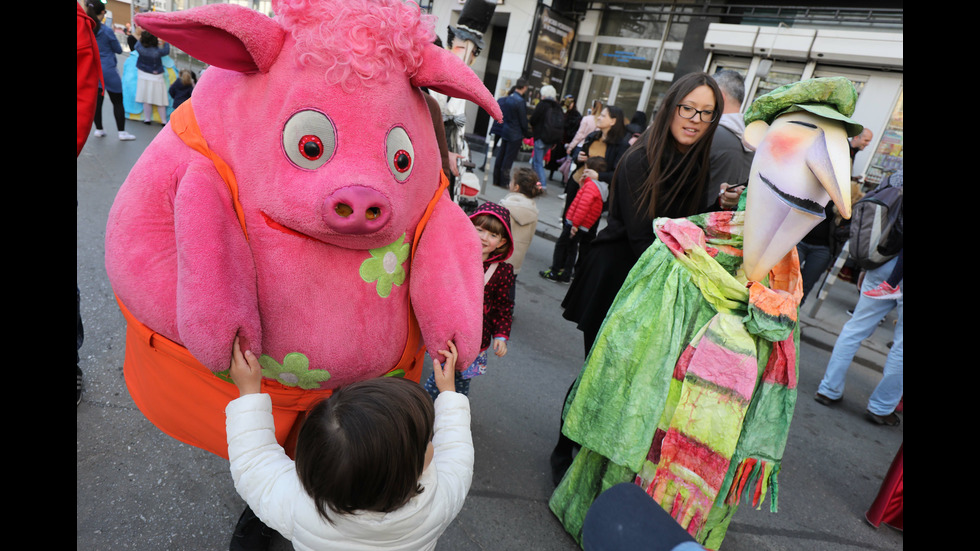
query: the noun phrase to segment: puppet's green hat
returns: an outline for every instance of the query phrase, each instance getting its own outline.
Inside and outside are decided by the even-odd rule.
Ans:
[[[854,111],[857,98],[857,93],[852,83],[845,77],[813,78],[782,86],[756,99],[744,115],[746,125],[756,120],[763,120],[769,124],[779,115],[801,110],[805,110],[821,117],[842,121],[848,136],[855,136],[863,130],[863,126],[850,118]]]

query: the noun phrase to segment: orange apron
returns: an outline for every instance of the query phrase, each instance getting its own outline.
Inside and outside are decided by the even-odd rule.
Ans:
[[[215,374],[198,361],[185,347],[157,333],[136,319],[117,296],[120,309],[127,322],[126,346],[124,369],[126,384],[135,403],[147,418],[163,432],[182,442],[203,449],[227,459],[227,446],[224,411],[228,402],[240,396],[237,387],[225,376]],[[306,411],[317,402],[330,396],[332,390],[312,391],[283,385],[274,380],[262,379],[262,388],[272,399],[276,438],[290,456],[294,453],[296,436]],[[170,124],[175,133],[189,146],[212,160],[231,192],[235,211],[246,238],[244,213],[238,199],[237,183],[229,166],[208,147],[201,134],[188,99],[171,115]],[[419,382],[423,368],[425,352],[418,323],[409,304],[409,329],[407,341],[400,361],[385,376],[402,376]],[[450,182],[440,170],[440,186],[429,203],[415,231],[411,252],[413,258],[423,229]]]

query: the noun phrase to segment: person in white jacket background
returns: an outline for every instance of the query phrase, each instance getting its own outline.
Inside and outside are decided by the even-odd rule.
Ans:
[[[455,392],[453,367],[458,356],[453,342],[447,343],[450,351],[439,351],[449,359],[442,365],[433,360],[436,383],[440,393],[434,403],[427,392],[416,382],[394,377],[381,377],[345,386],[311,409],[299,433],[294,463],[275,439],[270,396],[261,392],[261,364],[249,350],[242,351],[236,338],[230,374],[241,394],[225,408],[230,467],[236,490],[262,522],[292,542],[295,549],[368,550],[430,550],[461,509],[472,482],[474,455],[470,425],[469,398]]]

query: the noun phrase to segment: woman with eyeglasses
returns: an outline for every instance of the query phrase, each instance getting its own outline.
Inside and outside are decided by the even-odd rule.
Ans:
[[[670,87],[651,125],[618,161],[611,185],[607,225],[595,238],[562,303],[564,318],[574,322],[583,333],[586,357],[590,351],[608,310],[631,269],[642,254],[655,240],[652,223],[658,217],[680,218],[704,212],[708,184],[710,146],[723,109],[722,93],[712,77],[705,73],[693,73],[681,77]],[[562,435],[550,459],[556,485],[571,462],[573,443]]]

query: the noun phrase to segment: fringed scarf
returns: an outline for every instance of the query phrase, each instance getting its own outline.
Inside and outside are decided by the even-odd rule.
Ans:
[[[801,294],[798,261],[794,251],[770,273],[769,287],[757,282],[747,284],[739,271],[743,212],[718,212],[677,220],[659,219],[654,224],[659,240],[646,252],[627,279],[613,305],[566,406],[565,434],[584,447],[552,498],[551,509],[578,540],[585,511],[597,495],[615,483],[630,479],[643,488],[705,547],[718,548],[736,507],[747,493],[757,508],[769,492],[772,510],[776,511],[777,475],[796,399],[796,314]]]

